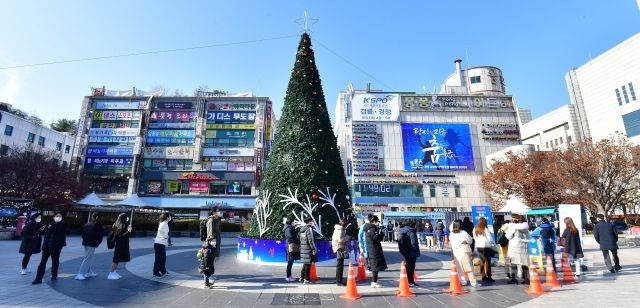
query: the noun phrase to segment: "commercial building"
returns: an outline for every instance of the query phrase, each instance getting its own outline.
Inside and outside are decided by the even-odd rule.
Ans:
[[[481,178],[487,169],[486,159],[487,155],[521,143],[517,116],[513,97],[505,94],[504,78],[499,68],[486,66],[462,69],[461,61],[457,59],[455,72],[445,81],[440,93],[422,94],[411,92],[387,92],[349,89],[339,93],[336,109],[336,134],[356,210],[360,212],[395,211],[469,211],[472,205],[488,204],[488,200],[481,185]]]
[[[520,126],[521,125],[523,125],[533,120],[531,109],[527,109],[518,107],[517,110],[517,112]]]
[[[578,68],[570,70],[565,77],[571,101],[576,107],[579,128],[582,135],[595,140],[605,139],[617,132],[625,134],[633,141],[640,143],[640,93],[636,92],[640,86],[640,33],[638,33],[595,58]]]
[[[579,128],[578,118],[576,105],[572,104],[568,104],[556,109],[521,126],[521,136],[523,144],[533,145],[535,150],[542,151],[563,149],[572,142],[577,142],[581,141],[583,137]]]
[[[65,167],[70,164],[72,156],[74,137],[67,133],[59,132],[34,122],[18,115],[11,111],[11,105],[4,103],[0,103],[0,156],[8,155],[10,149],[31,148],[35,151],[41,151],[53,153],[54,159],[59,160],[60,164]]]
[[[266,97],[255,97],[249,94],[216,96],[173,97],[157,96],[142,97],[133,92],[128,96],[106,96],[110,93],[96,88],[94,95],[85,97],[82,108],[77,146],[77,158],[82,182],[88,192],[95,192],[100,196],[113,202],[124,199],[129,194],[136,193],[149,205],[169,209],[189,209],[190,216],[198,214],[195,210],[216,207],[232,212],[229,216],[239,216],[233,212],[244,213],[253,209],[255,205],[256,189],[259,185],[274,135],[274,115],[271,101]]]

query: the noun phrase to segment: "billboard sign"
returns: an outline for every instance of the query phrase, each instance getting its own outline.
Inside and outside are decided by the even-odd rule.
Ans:
[[[150,114],[150,118],[151,122],[156,121],[160,122],[165,121],[169,122],[173,121],[184,122],[188,121],[193,120],[197,117],[197,113],[188,111],[155,111]]]
[[[90,128],[89,131],[88,135],[91,136],[134,136],[138,135],[138,129],[136,128],[115,128],[117,129],[111,128]]]
[[[206,138],[230,138],[235,139],[239,138],[246,139],[253,139],[254,137],[254,131],[246,130],[209,130],[207,131],[206,132]]]
[[[86,149],[86,156],[132,156],[134,151],[133,147],[117,147],[95,146],[88,146]]]
[[[147,143],[164,144],[193,144],[194,142],[194,138],[174,137],[147,137]]]
[[[404,163],[404,170],[411,171],[419,170],[430,171],[440,170],[453,171],[465,171],[474,170],[474,162],[471,139],[470,129],[468,124],[434,123],[428,123],[424,124],[416,123],[401,123],[402,131]]]
[[[474,225],[474,226],[478,226],[478,221],[481,217],[485,217],[488,226],[494,225],[493,224],[493,217],[490,206],[478,206],[474,205],[473,207],[472,205],[472,217]]]
[[[254,112],[233,112],[217,111],[212,112],[207,112],[207,123],[223,123],[227,124],[244,123],[252,123],[255,121],[256,113]]]
[[[192,129],[196,127],[196,126],[195,122],[150,122],[152,123],[148,123],[148,128],[153,129],[171,128],[180,129]]]
[[[139,109],[144,108],[146,102],[142,101],[96,101],[95,104],[95,109]]]
[[[209,110],[222,110],[226,111],[237,110],[255,110],[256,108],[256,103],[249,103],[221,102],[210,102],[212,103],[208,103],[207,108]]]
[[[116,136],[90,136],[89,138],[89,142],[94,143],[128,143],[136,141],[136,137]]]
[[[174,137],[191,138],[195,138],[195,131],[193,130],[148,130],[147,132],[147,136],[150,137]]]
[[[251,157],[255,157],[255,148],[204,148],[202,156],[232,156]]]
[[[156,108],[159,109],[193,109],[193,102],[157,102],[156,104]]]
[[[140,111],[112,111],[93,111],[93,120],[139,120],[141,115]]]
[[[157,158],[180,159],[193,159],[194,153],[194,148],[190,146],[175,146],[173,147],[145,147],[143,151],[143,156],[146,158]]]
[[[370,93],[364,94],[356,94],[351,101],[352,107],[352,121],[397,121],[400,113],[400,109],[399,94]]]
[[[121,166],[131,166],[133,163],[133,158],[119,158],[99,157],[89,157],[85,158],[85,165],[100,165]]]

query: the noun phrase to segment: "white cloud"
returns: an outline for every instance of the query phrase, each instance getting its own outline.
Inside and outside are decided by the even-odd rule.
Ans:
[[[8,69],[0,71],[0,101],[6,102],[11,104],[15,104],[15,101],[20,91],[24,84],[25,79],[27,74],[24,70],[16,69]]]

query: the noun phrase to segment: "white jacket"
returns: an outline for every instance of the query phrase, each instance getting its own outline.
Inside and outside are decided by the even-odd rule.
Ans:
[[[154,243],[161,244],[167,246],[168,246],[169,233],[169,229],[168,222],[167,220],[164,221],[159,223],[157,234],[156,239],[155,237]]]
[[[494,243],[493,235],[490,231],[489,228],[485,228],[485,230],[484,234],[480,235],[476,235],[475,232],[475,228],[474,231],[474,235],[475,247],[478,248],[489,248],[493,247]]]
[[[449,236],[449,240],[452,251],[454,255],[457,259],[461,259],[461,256],[465,253],[470,253],[471,251],[470,246],[473,240],[465,231],[461,230],[457,233],[451,232]]]

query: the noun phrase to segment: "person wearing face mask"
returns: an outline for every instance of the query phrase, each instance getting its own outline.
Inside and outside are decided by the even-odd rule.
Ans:
[[[161,214],[159,220],[159,224],[156,237],[154,241],[154,245],[155,257],[153,268],[153,277],[161,277],[168,274],[166,267],[166,247],[168,246],[169,232],[169,228],[168,224],[171,219],[170,215],[166,212]]]
[[[296,231],[293,225],[294,217],[288,217],[284,219],[284,231],[286,243],[286,258],[287,262],[286,273],[286,282],[292,282],[297,280],[292,276],[292,267],[295,260],[300,260],[300,240]]]
[[[344,261],[345,257],[348,258],[349,254],[347,244],[351,238],[346,235],[347,220],[343,218],[334,226],[334,230],[332,236],[332,249],[335,254],[337,258],[336,273],[336,284],[339,286],[347,286],[343,281]]]
[[[75,278],[77,280],[84,280],[87,278],[94,277],[97,275],[92,270],[93,257],[96,249],[102,242],[103,238],[103,233],[102,226],[98,223],[99,213],[94,213],[91,217],[89,222],[82,228],[82,244],[84,247],[85,254],[78,273]]]
[[[215,248],[215,256],[216,258],[220,256],[221,236],[220,222],[221,214],[216,206],[210,212],[209,218],[206,223],[207,231],[207,238],[212,238],[216,239],[217,243],[218,243]]]
[[[301,273],[301,281],[305,284],[310,284],[310,275],[311,263],[317,260],[317,250],[315,244],[313,232],[313,220],[310,216],[304,219],[305,225],[300,228],[300,238],[301,246],[300,250],[301,258],[300,260],[303,265]]]
[[[30,258],[33,254],[38,254],[41,252],[42,234],[42,229],[43,227],[41,222],[42,218],[40,213],[33,213],[30,217],[27,223],[22,231],[21,238],[22,236],[21,244],[19,249],[19,253],[25,254],[22,260],[22,266],[20,272],[21,275],[25,275],[30,272],[27,269]]]
[[[32,284],[41,284],[45,273],[45,269],[50,256],[52,261],[51,272],[51,280],[53,281],[57,280],[58,269],[59,265],[59,259],[62,248],[66,245],[66,227],[63,221],[63,214],[57,211],[54,216],[54,222],[47,226],[42,246],[42,257],[38,268],[36,277]]]
[[[129,216],[125,213],[121,213],[114,224],[108,238],[108,246],[114,249],[114,254],[113,256],[111,270],[107,278],[110,280],[116,280],[123,277],[116,272],[119,263],[125,262],[129,262],[130,260],[129,238],[133,228],[129,224]]]
[[[378,282],[378,273],[387,269],[387,266],[381,243],[384,237],[384,231],[379,229],[380,221],[377,216],[372,216],[369,224],[364,227],[369,264],[371,266],[372,276],[371,288],[380,288],[382,287]]]

